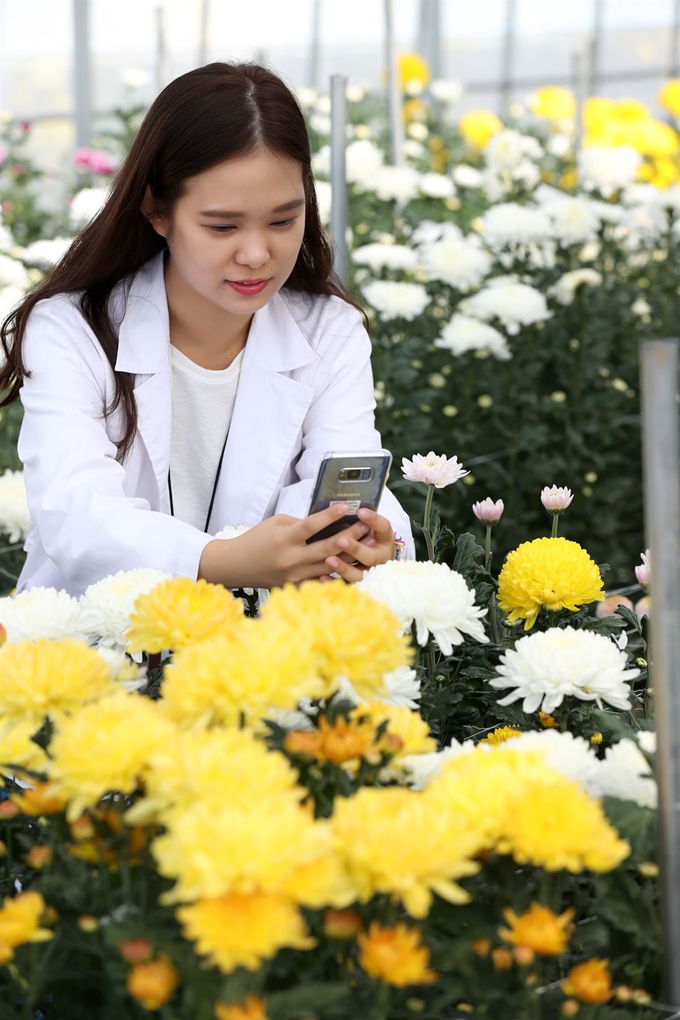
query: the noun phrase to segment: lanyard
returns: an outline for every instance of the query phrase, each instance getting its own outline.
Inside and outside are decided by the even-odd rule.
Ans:
[[[228,427],[225,437],[216,472],[206,520],[203,530],[207,534],[213,508],[218,484],[221,472],[223,460],[229,433]],[[174,504],[172,486],[171,473],[169,468],[168,475],[168,485],[170,508],[170,515],[174,516]]]

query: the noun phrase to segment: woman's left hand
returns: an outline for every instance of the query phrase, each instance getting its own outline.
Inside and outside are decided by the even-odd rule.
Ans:
[[[357,515],[360,521],[372,530],[359,541],[345,536],[338,539],[337,544],[345,551],[342,557],[328,557],[325,561],[329,568],[329,573],[337,574],[347,582],[358,582],[363,578],[365,570],[395,558],[396,552],[393,527],[390,521],[367,508],[361,508]]]

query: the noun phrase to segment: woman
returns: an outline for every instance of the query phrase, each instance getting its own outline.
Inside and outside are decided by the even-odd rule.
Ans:
[[[332,252],[319,220],[305,120],[291,92],[276,75],[257,65],[213,63],[177,78],[156,98],[117,177],[107,203],[43,284],[8,318],[1,335],[7,361],[0,374],[4,405],[21,396],[25,414],[19,443],[33,525],[18,589],[49,585],[78,595],[91,583],[117,570],[150,567],[237,587],[266,587],[336,574],[353,583],[367,568],[395,557],[395,532],[412,548],[409,522],[394,497],[386,491],[378,514],[361,510],[361,522],[333,537],[308,544],[307,540],[347,510],[342,505],[305,518],[312,481],[321,455],[329,449],[368,450],[381,445],[374,427],[370,343],[360,314],[332,274]],[[212,537],[228,524],[251,528],[230,542]]]

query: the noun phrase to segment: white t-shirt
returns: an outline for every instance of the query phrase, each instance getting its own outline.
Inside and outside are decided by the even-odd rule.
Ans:
[[[205,369],[192,361],[171,345],[172,383],[172,419],[170,467],[174,516],[204,531],[216,476],[227,433],[231,422],[244,352],[240,352],[227,369],[217,370]],[[224,522],[211,521],[208,526],[217,532]]]

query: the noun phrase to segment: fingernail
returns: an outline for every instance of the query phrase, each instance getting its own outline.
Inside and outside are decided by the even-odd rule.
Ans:
[[[343,516],[347,514],[349,507],[347,503],[343,503],[336,506],[336,510],[339,516]]]
[[[357,513],[357,516],[361,519],[368,519],[370,515],[370,511],[365,508],[360,508]]]
[[[327,558],[326,562],[334,571],[337,566],[338,566],[338,561],[332,558]]]
[[[341,548],[346,549],[347,549],[349,545],[349,541],[345,538],[341,538],[339,539],[338,540],[338,544]]]

